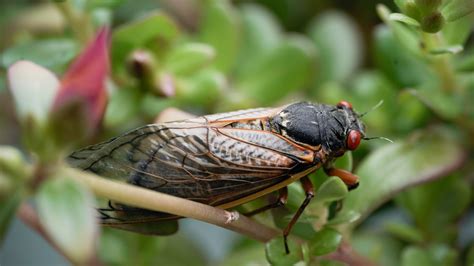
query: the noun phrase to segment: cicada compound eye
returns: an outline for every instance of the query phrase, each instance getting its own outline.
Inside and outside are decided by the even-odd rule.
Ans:
[[[346,144],[348,149],[351,150],[355,150],[359,145],[362,137],[360,132],[356,130],[350,130],[350,131],[347,137]]]
[[[337,107],[341,107],[340,108],[344,107],[350,109],[352,109],[352,104],[346,101],[340,101],[337,105]]]

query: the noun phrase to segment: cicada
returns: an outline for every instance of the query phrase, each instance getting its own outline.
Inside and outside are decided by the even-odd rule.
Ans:
[[[70,155],[69,161],[72,166],[84,169],[105,177],[119,180],[134,185],[217,207],[229,209],[275,191],[280,193],[277,201],[254,211],[248,214],[253,214],[285,204],[287,199],[287,185],[300,179],[306,194],[306,198],[284,231],[285,245],[287,252],[286,238],[297,220],[314,195],[313,187],[307,175],[321,168],[329,175],[340,177],[350,189],[357,187],[359,179],[350,172],[332,167],[334,159],[343,155],[347,150],[355,150],[365,136],[364,127],[359,115],[354,111],[350,103],[342,100],[337,106],[306,102],[299,102],[276,108],[261,108],[209,115],[180,121],[147,125],[110,140],[77,151]],[[110,201],[107,206],[99,209],[102,224],[136,232],[152,234],[158,233],[151,229],[163,222],[181,218],[171,214],[146,210]]]

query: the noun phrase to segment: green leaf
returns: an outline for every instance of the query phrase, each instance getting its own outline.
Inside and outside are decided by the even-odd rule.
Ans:
[[[94,204],[94,197],[84,186],[76,181],[64,175],[64,171],[58,173],[56,178],[51,178],[43,182],[38,191],[36,199],[40,221],[47,233],[63,252],[67,254],[75,263],[84,263],[90,259],[95,246],[95,235],[98,229],[95,218],[96,214],[93,208]]]
[[[436,76],[429,70],[425,62],[421,61],[418,57],[414,57],[405,47],[398,43],[392,30],[386,26],[378,26],[375,30],[375,54],[374,56],[378,67],[392,80],[401,87],[415,86],[428,81],[436,80]]]
[[[395,114],[392,114],[392,119],[394,119],[392,122],[400,132],[404,132],[409,133],[416,129],[425,124],[427,120],[431,119],[432,114],[430,110],[422,103],[416,98],[407,91],[401,91],[398,96],[397,101],[397,108],[394,108]]]
[[[386,230],[396,237],[402,240],[413,243],[421,243],[423,240],[423,234],[416,228],[410,225],[404,223],[396,222],[388,222],[386,225]]]
[[[430,254],[431,258],[432,258],[436,261],[436,265],[450,266],[454,266],[458,265],[458,259],[459,255],[457,250],[449,246],[448,244],[444,243],[434,243],[428,247],[428,250]]]
[[[274,47],[283,39],[282,29],[273,13],[258,5],[250,3],[240,5],[242,19],[243,41],[241,49],[243,56],[249,58]]]
[[[424,86],[414,90],[410,90],[408,91],[420,100],[420,101],[441,117],[448,120],[452,120],[457,119],[463,110],[462,102],[464,100],[460,94],[455,94],[449,93],[439,88],[437,89],[430,86]]]
[[[469,37],[472,29],[473,15],[469,16],[466,16],[460,19],[447,23],[443,28],[442,32],[446,45],[464,45]]]
[[[351,87],[352,97],[345,100],[350,101],[356,110],[360,110],[361,113],[369,111],[368,115],[363,118],[370,135],[384,135],[392,132],[395,125],[394,120],[400,112],[404,110],[395,110],[399,108],[397,101],[397,92],[393,83],[379,71],[367,71],[359,74],[351,81]],[[384,103],[378,108],[376,110],[370,111],[373,107],[380,103],[381,100]],[[369,142],[368,144],[373,144]]]
[[[185,43],[172,49],[166,59],[165,64],[165,69],[177,75],[186,75],[194,72],[201,69],[212,62],[216,55],[215,51],[213,47],[205,44],[197,43]]]
[[[394,2],[399,9],[403,11],[404,11],[405,6],[409,0],[394,0]]]
[[[347,15],[343,13],[334,11],[330,11],[319,15],[309,24],[308,34],[311,38],[318,49],[320,56],[319,67],[315,73],[317,82],[319,83],[327,81],[343,81],[349,77],[359,66],[362,62],[363,55],[362,38],[360,31],[356,26],[356,23]]]
[[[236,67],[236,74],[238,76],[241,68],[245,69],[250,62],[251,65],[252,59],[275,48],[281,41],[283,37],[281,26],[279,25],[277,20],[271,12],[255,4],[242,4],[240,8],[242,20],[242,41]]]
[[[442,8],[442,12],[448,22],[453,21],[455,21],[464,17],[473,12],[474,12],[474,2],[471,0],[450,0],[452,1],[448,1],[446,5]]]
[[[237,54],[241,38],[240,29],[240,23],[237,12],[231,4],[226,0],[210,0],[205,2],[202,15],[202,19],[200,26],[201,31],[200,33],[199,40],[212,46],[213,46],[216,51],[216,58],[215,65],[219,70],[226,71],[230,69],[234,62]]]
[[[462,58],[458,58],[460,59],[454,63],[456,63],[456,70],[460,72],[469,72],[467,73],[474,71],[474,50],[466,53],[465,54]]]
[[[333,229],[329,228],[324,228],[316,233],[314,237],[310,240],[309,245],[310,254],[318,256],[324,255],[336,251],[340,244],[342,240],[342,235],[337,231]]]
[[[356,230],[351,236],[351,245],[357,253],[358,253],[374,262],[376,265],[393,266],[400,266],[400,252],[403,247],[402,243],[396,240],[392,237],[390,237],[386,234],[376,234],[372,227],[369,228],[360,230]]]
[[[348,193],[347,185],[338,177],[332,176],[334,177],[331,177],[322,184],[319,188],[316,194],[316,199],[321,202],[330,202],[338,200],[345,198]]]
[[[167,46],[175,40],[179,34],[178,26],[166,15],[160,12],[152,12],[147,16],[131,23],[120,26],[114,31],[112,39],[112,52],[111,50],[113,66],[116,69],[124,66],[127,57],[132,50],[141,47],[145,47],[148,42],[156,41],[160,40],[160,53],[165,53]]]
[[[232,253],[228,254],[225,258],[220,264],[221,265],[231,266],[254,265],[264,265],[268,264],[268,263],[265,257],[265,251],[260,244],[255,244],[238,249],[234,248]]]
[[[289,195],[287,204],[285,204],[285,207],[292,211],[296,211],[301,205],[305,198],[305,193],[300,182],[295,182],[290,184],[287,188],[288,188],[288,195]],[[290,221],[286,221],[286,223],[288,222]]]
[[[403,13],[412,18],[418,21],[420,20],[421,16],[421,12],[415,3],[411,0],[394,0],[394,1],[397,6]],[[389,16],[387,13],[386,17]]]
[[[178,81],[178,85],[176,93],[176,100],[181,104],[185,106],[190,104],[196,106],[204,106],[202,107],[211,106],[215,103],[226,85],[225,76],[220,72],[212,69],[208,69],[200,72],[195,75],[185,79],[184,78]]]
[[[414,30],[412,24],[401,23],[397,21],[389,19],[392,15],[391,11],[387,7],[380,3],[377,7],[377,11],[380,17],[381,17],[391,30],[398,43],[413,55],[421,56],[420,44],[421,42],[421,37],[418,31]]]
[[[373,152],[362,161],[356,173],[360,178],[360,186],[346,197],[341,213],[349,211],[361,212],[362,218],[366,217],[369,213],[401,191],[408,187],[435,179],[443,176],[448,172],[452,171],[460,165],[464,157],[464,153],[460,145],[445,133],[440,130],[432,129],[429,131],[421,131],[412,137],[404,141],[397,140],[392,144],[388,144]]]
[[[337,159],[334,163],[334,167],[336,168],[343,169],[348,171],[352,171],[353,169],[353,158],[352,153],[351,151],[347,151],[343,156],[337,158]]]
[[[291,92],[301,89],[306,85],[311,76],[315,53],[313,45],[305,38],[301,36],[293,36],[282,43],[277,47],[271,51],[253,59],[251,64],[235,78],[236,88],[241,91],[250,99],[261,105],[270,105],[283,98]]]
[[[68,62],[74,58],[78,51],[78,45],[74,40],[68,39],[45,39],[43,40],[37,40],[22,44],[13,46],[3,52],[0,59],[1,65],[5,68],[20,60],[28,60],[54,71],[62,71]]]
[[[414,0],[414,2],[418,8],[419,8],[422,13],[430,13],[437,10],[442,4],[442,0]]]
[[[415,246],[410,246],[403,251],[402,256],[402,261],[401,265],[404,266],[418,265],[423,266],[433,265],[452,266],[458,265],[457,262],[457,252],[453,249],[444,244],[435,244],[437,245],[432,245],[427,248],[423,248]]]
[[[342,214],[336,216],[332,219],[327,222],[326,225],[330,226],[333,225],[346,224],[351,223],[358,220],[360,217],[360,213],[358,213],[354,211],[346,211],[348,212],[340,213]]]
[[[391,13],[388,18],[392,21],[396,21],[404,23],[411,26],[419,27],[420,25],[418,21],[410,17],[400,13]]]
[[[141,103],[143,98],[143,92],[137,88],[122,88],[114,91],[112,94],[105,114],[104,123],[107,127],[118,127],[124,124],[129,123],[132,118],[137,115],[140,110]]]
[[[465,180],[461,179],[456,174],[447,178],[444,178],[422,186],[412,188],[398,195],[397,199],[397,203],[401,204],[411,215],[415,221],[418,227],[422,229],[431,239],[442,239],[450,236],[448,228],[449,224],[453,223],[455,219],[459,217],[468,206],[470,199],[470,192],[469,185]],[[446,228],[443,232],[439,232],[439,228]]]
[[[302,250],[300,246],[290,239],[288,239],[288,242],[290,253],[286,255],[283,238],[281,237],[277,237],[267,242],[265,247],[266,255],[268,262],[273,265],[292,265],[302,260]]]
[[[430,266],[434,265],[434,263],[430,256],[430,254],[426,251],[421,248],[413,246],[410,246],[403,251],[402,256],[402,260],[401,265],[404,266],[411,266],[415,265],[420,266]]]

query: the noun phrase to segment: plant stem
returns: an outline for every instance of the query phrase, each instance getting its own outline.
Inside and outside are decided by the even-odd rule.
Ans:
[[[433,65],[432,63],[434,69],[438,74],[440,78],[442,83],[442,87],[445,92],[455,92],[458,88],[455,87],[457,86],[456,82],[454,70],[450,60],[451,55],[447,54],[439,55],[434,56],[433,61]],[[445,44],[441,35],[439,34],[434,34],[424,33],[423,35],[424,41],[427,46],[427,52],[432,49],[439,48]],[[432,55],[428,55],[429,57],[433,57]]]
[[[116,201],[133,206],[150,210],[164,212],[176,215],[195,219],[222,227],[245,235],[261,242],[266,242],[278,235],[279,231],[260,224],[242,215],[234,221],[228,222],[228,218],[231,213],[225,210],[185,199],[154,191],[135,186],[106,179],[91,173],[86,172],[70,168],[70,175],[86,185],[97,195]]]

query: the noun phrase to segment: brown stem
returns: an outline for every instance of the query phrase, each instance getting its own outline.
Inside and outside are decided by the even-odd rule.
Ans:
[[[72,263],[75,262],[67,254],[63,252],[61,248],[55,243],[47,233],[44,228],[41,224],[38,216],[36,212],[32,206],[26,203],[22,203],[17,211],[17,216],[27,225],[34,230],[41,236],[60,254],[67,260]],[[95,253],[87,263],[87,265],[98,266],[102,265],[102,264]]]
[[[237,219],[229,221],[229,217],[231,213],[222,209],[166,194],[135,186],[106,179],[91,173],[86,172],[75,169],[69,169],[70,175],[71,176],[88,186],[95,194],[115,201],[145,209],[173,214],[178,216],[191,218],[216,225],[245,235],[261,242],[266,242],[273,238],[281,233],[277,230],[258,223],[242,215]]]

